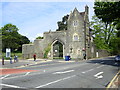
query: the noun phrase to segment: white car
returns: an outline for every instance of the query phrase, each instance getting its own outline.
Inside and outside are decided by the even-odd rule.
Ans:
[[[120,55],[118,55],[115,57],[115,61],[120,61]]]

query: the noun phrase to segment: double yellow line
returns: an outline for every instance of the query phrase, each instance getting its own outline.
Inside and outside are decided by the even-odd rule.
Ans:
[[[106,89],[107,90],[109,89],[115,80],[119,75],[120,73],[120,69],[118,72],[108,85]]]

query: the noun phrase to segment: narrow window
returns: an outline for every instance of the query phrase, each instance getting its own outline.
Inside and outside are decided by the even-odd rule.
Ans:
[[[73,21],[73,26],[77,26],[78,22],[77,21]]]

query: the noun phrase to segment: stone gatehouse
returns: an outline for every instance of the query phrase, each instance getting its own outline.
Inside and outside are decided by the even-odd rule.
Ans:
[[[52,59],[56,57],[60,57],[63,58],[67,55],[69,55],[74,59],[83,59],[83,53],[86,53],[88,59],[89,58],[94,57],[94,48],[92,44],[92,40],[91,33],[89,26],[89,17],[88,19],[89,11],[89,7],[87,6],[85,6],[85,11],[83,12],[79,12],[76,7],[73,11],[73,12],[70,13],[67,22],[67,30],[58,31],[54,31],[44,32],[43,37],[43,39],[38,39],[34,40],[33,44],[25,44],[22,46],[22,50],[23,58],[32,58],[33,54],[36,53],[38,59],[39,58],[48,58]]]

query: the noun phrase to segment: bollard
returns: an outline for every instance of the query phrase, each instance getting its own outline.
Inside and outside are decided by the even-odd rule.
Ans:
[[[18,56],[16,56],[16,62],[18,62]]]
[[[4,65],[4,57],[2,57],[2,65]]]
[[[10,57],[10,64],[12,64],[12,57]]]

